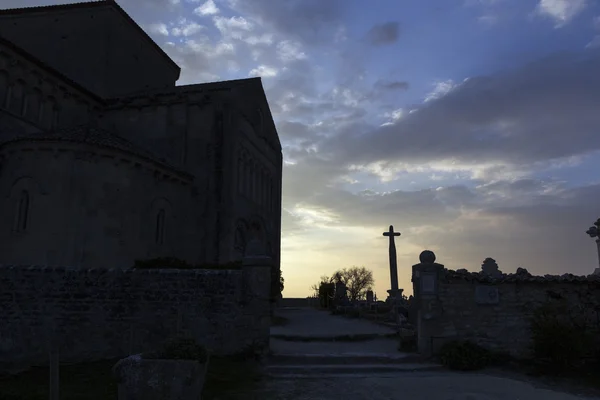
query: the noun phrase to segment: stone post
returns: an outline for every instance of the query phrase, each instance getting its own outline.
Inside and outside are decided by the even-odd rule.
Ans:
[[[599,261],[599,267],[594,269],[593,275],[600,275],[600,238],[598,239],[596,239],[597,249]]]
[[[272,258],[268,256],[264,244],[257,239],[253,239],[247,244],[242,267],[242,290],[241,303],[245,309],[244,314],[257,323],[256,331],[252,332],[248,332],[248,339],[246,345],[252,345],[260,353],[264,354],[269,348],[269,339],[271,320],[271,308],[273,305],[271,301],[271,271],[273,263]]]
[[[438,295],[439,295],[439,280],[444,270],[444,266],[435,262],[436,256],[432,251],[426,250],[419,255],[420,263],[412,266],[412,277],[414,298],[412,300],[416,302],[417,318],[417,340],[418,352],[423,355],[428,357],[433,355],[433,348],[432,337],[435,337],[438,331],[438,319],[440,315]]]
[[[593,224],[595,225],[591,227],[585,232],[592,238],[596,238],[597,249],[598,255],[599,267],[595,269],[592,275],[600,275],[600,218]]]

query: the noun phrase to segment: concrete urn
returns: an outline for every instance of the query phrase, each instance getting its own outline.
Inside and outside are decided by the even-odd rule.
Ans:
[[[202,391],[204,386],[209,359],[204,362],[193,360],[171,359],[145,359],[140,353],[120,360],[113,368],[113,373],[118,383],[118,400],[201,400]]]

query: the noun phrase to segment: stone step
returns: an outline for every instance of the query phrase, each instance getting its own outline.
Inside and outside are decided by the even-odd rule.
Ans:
[[[325,366],[342,365],[355,365],[368,364],[372,365],[376,364],[383,365],[413,364],[422,362],[427,359],[418,354],[394,353],[339,353],[337,354],[273,354],[268,359],[268,365],[321,365]]]
[[[287,341],[304,342],[358,342],[389,338],[397,338],[399,337],[398,333],[395,332],[391,333],[355,334],[331,335],[303,335],[281,334],[271,334],[269,338]]]
[[[266,366],[264,371],[267,376],[274,378],[290,378],[313,377],[317,376],[323,378],[338,375],[377,375],[389,373],[401,373],[422,372],[435,371],[443,369],[442,365],[435,364],[413,363],[407,363],[403,364],[389,364],[385,365],[377,364],[334,365],[270,365]]]

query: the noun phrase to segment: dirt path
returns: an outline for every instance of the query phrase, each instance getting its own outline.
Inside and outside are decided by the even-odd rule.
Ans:
[[[269,378],[262,382],[259,390],[250,397],[263,400],[336,400],[340,399],[363,400],[496,400],[553,400],[600,399],[587,392],[585,396],[579,395],[573,387],[570,394],[527,376],[492,370],[481,373],[458,373],[445,370],[438,365],[415,361],[415,354],[397,352],[397,340],[390,337],[394,330],[366,320],[354,319],[331,315],[327,312],[307,308],[299,309],[278,310],[277,314],[289,321],[286,325],[272,328],[270,371]]]

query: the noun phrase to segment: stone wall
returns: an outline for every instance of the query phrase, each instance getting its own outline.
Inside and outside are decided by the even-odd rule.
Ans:
[[[415,296],[418,306],[418,323],[419,351],[426,354],[435,354],[445,342],[456,339],[469,340],[492,350],[506,351],[517,357],[525,358],[531,355],[532,334],[530,330],[531,318],[539,307],[550,303],[557,304],[562,303],[570,309],[582,307],[597,323],[600,310],[600,278],[595,276],[584,277],[567,274],[560,276],[533,276],[521,268],[517,274],[501,274],[495,277],[489,277],[482,273],[468,272],[464,270],[454,271],[446,269],[440,264],[418,264],[413,267],[413,279]]]
[[[47,143],[22,142],[3,146],[0,150],[2,165],[0,172],[0,245],[0,262],[8,264],[57,265],[90,268],[130,268],[136,259],[174,256],[192,263],[204,262],[207,244],[204,236],[208,230],[203,222],[202,213],[206,208],[206,196],[194,195],[189,181],[176,180],[173,172],[127,153],[90,145],[67,142]],[[19,212],[19,202],[24,191],[28,193],[27,219],[25,228],[14,229]],[[161,209],[164,213],[161,240],[157,240],[157,216]]]
[[[191,334],[215,354],[231,354],[247,350],[250,346],[263,350],[268,348],[270,305],[268,299],[270,280],[269,267],[254,264],[239,270],[138,270],[98,269],[88,270],[31,266],[0,266],[0,371],[16,371],[32,366],[46,364],[50,347],[59,348],[61,362],[78,362],[99,359],[116,358],[149,350],[170,336],[179,333]]]
[[[281,308],[295,308],[316,307],[319,305],[319,299],[314,297],[298,298],[289,298],[283,297],[280,301],[278,306]]]

